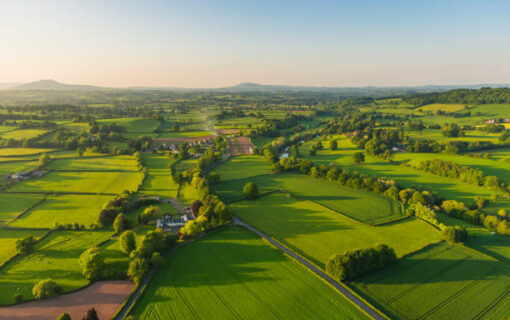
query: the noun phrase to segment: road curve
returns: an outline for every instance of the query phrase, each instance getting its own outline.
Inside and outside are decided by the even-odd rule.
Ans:
[[[330,277],[324,272],[312,264],[284,246],[258,230],[238,218],[234,215],[232,224],[241,226],[246,228],[250,230],[268,241],[272,244],[292,257],[302,264],[307,268],[313,272],[333,286],[348,298],[351,302],[355,304],[359,307],[374,319],[381,320],[387,319],[381,315],[379,311],[375,309],[361,300],[349,290],[345,286],[345,285],[336,281]]]

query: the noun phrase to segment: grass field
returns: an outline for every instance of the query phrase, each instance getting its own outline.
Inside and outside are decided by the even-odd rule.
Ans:
[[[48,193],[55,192],[72,193],[74,192],[79,193],[103,193],[114,194],[119,193],[125,190],[130,190],[135,191],[142,180],[142,173],[138,172],[51,172],[38,179],[28,180],[17,183],[8,190],[11,191],[33,192]]]
[[[293,173],[289,174],[267,175],[235,180],[225,181],[214,186],[214,191],[223,199],[227,201],[234,201],[244,199],[242,192],[243,186],[249,181],[256,183],[260,193],[265,193],[282,189],[301,199],[313,201],[357,220],[372,224],[379,224],[397,219],[402,216],[401,205],[393,199],[371,192],[356,190],[333,183],[325,180],[313,178],[306,175]]]
[[[0,125],[0,134],[6,132],[11,131],[16,129],[18,127],[12,126],[8,126]]]
[[[217,172],[220,176],[222,180],[226,180],[239,179],[260,175],[269,174],[271,173],[268,162],[261,156],[249,155],[251,156],[245,156],[233,157],[213,170],[211,172]]]
[[[174,167],[176,172],[181,172],[190,168],[196,165],[196,159],[191,158],[189,159],[185,159],[178,161]]]
[[[43,199],[40,195],[28,195],[6,194],[0,194],[0,225],[4,224],[15,217],[19,214],[28,209]]]
[[[499,143],[499,138],[500,134],[488,133],[483,132],[478,130],[464,130],[464,137],[447,137],[443,136],[440,129],[425,129],[421,131],[408,131],[407,133],[412,140],[420,139],[423,140],[433,140],[440,141],[443,143],[450,141],[465,141],[469,142],[480,141],[489,141],[496,144]]]
[[[9,259],[13,257],[16,253],[15,242],[20,239],[27,236],[32,236],[38,238],[45,234],[48,231],[34,231],[18,230],[0,229],[0,248],[2,248],[0,251],[0,265],[2,265]],[[0,273],[1,275],[1,268]],[[1,277],[0,280],[1,283]]]
[[[163,155],[155,154],[143,154],[143,161],[147,170],[147,176],[143,183],[142,187],[140,188],[139,193],[145,195],[157,195],[167,197],[176,197],[177,193],[178,185],[174,183],[169,170],[169,164],[174,162],[175,160],[169,158]]]
[[[33,155],[42,153],[46,152],[50,152],[54,150],[52,149],[40,148],[0,148],[0,156],[18,156]]]
[[[136,162],[133,156],[120,155],[122,156],[99,157],[89,158],[85,157],[81,158],[63,159],[56,159],[49,163],[46,168],[54,170],[81,171],[93,170],[106,171],[138,171]]]
[[[412,218],[376,227],[361,223],[309,201],[298,200],[281,194],[273,194],[255,200],[237,202],[230,206],[233,213],[252,226],[273,237],[319,266],[323,268],[328,258],[333,254],[361,248],[371,247],[379,243],[385,243],[394,248],[398,257],[420,249],[429,244],[440,240],[439,231],[422,221]]]
[[[393,318],[424,319],[506,319],[510,312],[510,271],[507,265],[503,264],[473,250],[461,246],[441,244],[426,249],[418,253],[405,258],[392,265],[381,270],[356,279],[351,283],[355,288],[366,296],[380,304],[388,305]]]
[[[19,172],[23,172],[32,170],[38,167],[38,161],[33,161],[27,160],[29,161],[17,162],[0,162],[0,178],[3,179],[4,174],[13,174]]]
[[[134,118],[119,118],[115,119],[101,119],[97,121],[100,124],[110,124],[114,123],[121,126],[125,128],[126,133],[152,133],[154,128],[159,126],[160,122],[157,120],[152,119]]]
[[[6,140],[10,139],[19,140],[29,139],[37,137],[47,132],[46,130],[34,129],[18,129],[20,130],[15,130],[11,131],[1,134],[1,138]]]
[[[368,318],[342,296],[311,273],[251,233],[239,227],[232,228],[215,233],[171,253],[160,268],[131,312],[138,319],[325,319],[364,319]]]
[[[464,110],[466,106],[465,104],[440,104],[436,103],[438,104],[431,104],[423,106],[416,108],[418,110],[422,110],[423,112],[430,111],[435,111],[454,112]]]
[[[479,112],[485,116],[489,117],[506,118],[510,118],[510,104],[486,104],[484,105],[478,105],[472,108],[470,108],[471,113],[474,115],[478,113]]]
[[[112,231],[83,231],[79,232],[59,231],[51,234],[36,245],[36,251],[31,255],[24,257],[18,257],[0,269],[0,304],[10,304],[14,302],[13,298],[15,294],[20,293],[27,299],[33,299],[32,290],[33,286],[41,280],[51,278],[63,287],[64,292],[75,290],[88,284],[88,282],[81,274],[81,269],[78,263],[78,259],[82,252],[88,248],[97,245],[111,237]],[[30,234],[34,234],[33,230]]]
[[[158,135],[158,139],[163,139],[176,138],[174,139],[181,138],[196,138],[213,135],[213,133],[209,131],[187,131],[183,132],[164,132]]]
[[[252,143],[256,146],[256,147],[261,148],[268,143],[272,143],[270,142],[274,139],[273,138],[260,136],[256,136],[251,138]]]
[[[47,198],[45,201],[9,224],[10,227],[44,229],[47,228],[52,228],[56,222],[61,225],[74,224],[84,225],[87,229],[91,224],[97,223],[98,217],[103,205],[114,197],[109,196],[95,195],[61,195]]]
[[[307,158],[319,164],[321,163],[325,164],[334,163],[342,167],[347,167],[351,172],[356,171],[372,176],[389,178],[406,187],[421,187],[435,191],[440,195],[448,199],[463,201],[467,203],[471,202],[475,196],[482,196],[489,197],[494,192],[485,188],[465,183],[458,180],[440,176],[429,173],[412,168],[389,163],[376,157],[366,156],[366,162],[359,166],[354,165],[353,152],[362,150],[356,148],[348,139],[337,136],[339,139],[339,150],[332,151],[327,149],[318,151],[315,156],[309,156],[308,152],[310,141],[300,148],[301,153]],[[328,143],[324,142],[325,147],[328,148]],[[399,157],[398,153],[395,157]]]

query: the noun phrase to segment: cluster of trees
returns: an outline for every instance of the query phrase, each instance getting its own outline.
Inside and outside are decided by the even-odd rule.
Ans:
[[[383,243],[373,248],[369,248],[352,251],[348,251],[343,254],[335,254],[329,258],[326,264],[326,272],[333,278],[339,281],[347,280],[384,267],[396,261],[397,257],[393,249]]]
[[[257,134],[268,137],[277,137],[282,134],[281,130],[288,129],[297,126],[299,123],[299,121],[310,121],[314,118],[312,116],[298,115],[291,115],[281,119],[266,119],[264,125],[257,128]]]
[[[34,129],[51,130],[55,129],[57,127],[57,123],[49,121],[50,120],[40,121],[33,121],[29,120],[27,121],[23,121],[18,123],[18,128],[21,129]]]
[[[409,152],[420,153],[438,153],[457,154],[465,152],[472,152],[482,150],[500,148],[509,146],[506,144],[496,144],[490,141],[453,141],[444,142],[440,141],[415,139],[415,141],[407,146]]]
[[[102,226],[113,222],[119,214],[130,211],[130,210],[141,207],[141,206],[153,204],[158,202],[157,200],[148,198],[146,199],[136,199],[134,193],[129,191],[125,191],[120,194],[116,195],[114,199],[109,201],[104,204],[102,209],[99,214],[98,221],[99,225]]]
[[[27,236],[20,239],[16,240],[15,244],[16,252],[20,255],[27,255],[33,252],[35,245],[38,241],[32,236]]]
[[[494,103],[510,103],[510,88],[482,88],[480,89],[456,89],[442,92],[415,94],[408,95],[403,97],[403,101],[417,106],[421,106],[434,103],[455,104],[467,104],[472,105]]]
[[[464,132],[463,132],[461,127],[456,123],[454,122],[455,123],[445,124],[441,129],[442,135],[445,137],[462,137],[464,136]]]
[[[482,170],[458,164],[452,161],[448,161],[439,159],[434,159],[430,160],[421,161],[417,167],[417,169],[432,173],[438,175],[460,180],[464,182],[481,186],[485,186],[491,189],[498,189],[504,191],[506,186],[502,181],[501,183],[496,176],[486,176]]]
[[[36,284],[34,286],[32,292],[35,298],[38,299],[42,299],[58,295],[62,293],[63,292],[63,288],[54,281],[50,279],[45,279],[47,280],[42,280]]]
[[[499,133],[505,131],[506,129],[504,125],[496,124],[487,124],[489,125],[481,126],[480,129],[481,131],[489,133]]]
[[[323,149],[323,145],[322,145],[321,141],[316,141],[318,142],[313,143],[310,147],[309,153],[311,156],[316,155],[317,150],[321,150]]]
[[[455,227],[445,227],[441,230],[442,236],[445,241],[449,243],[462,242],[466,239],[467,239],[468,234],[465,228],[463,227],[457,226],[453,226]]]

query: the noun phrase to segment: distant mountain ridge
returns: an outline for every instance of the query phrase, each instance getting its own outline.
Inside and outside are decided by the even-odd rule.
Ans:
[[[217,91],[222,92],[279,92],[283,91],[288,92],[301,92],[348,93],[352,93],[388,91],[404,91],[410,93],[441,91],[463,88],[468,89],[478,89],[484,87],[490,87],[494,88],[501,87],[510,87],[510,84],[485,84],[463,85],[436,85],[414,86],[376,86],[354,87],[336,87],[314,86],[298,86],[276,85],[269,85],[247,82],[228,87],[210,88],[192,88],[170,87],[144,87],[110,88],[87,85],[66,84],[51,80],[41,80],[23,84],[0,84],[0,90],[23,91],[93,91],[116,90],[153,91],[172,91],[179,92],[206,91],[213,92]]]

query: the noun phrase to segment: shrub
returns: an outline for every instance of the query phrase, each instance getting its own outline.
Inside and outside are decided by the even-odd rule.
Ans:
[[[67,313],[63,313],[56,319],[59,320],[71,320],[71,318],[69,314]]]
[[[257,197],[258,193],[258,188],[256,184],[252,182],[247,182],[243,189],[243,193],[247,199],[253,199]]]
[[[151,260],[151,264],[154,266],[160,266],[163,261],[163,259],[160,253],[158,252],[154,252],[152,255]]]
[[[130,231],[124,231],[119,238],[119,243],[121,251],[129,255],[132,251],[136,249],[136,240],[134,232]]]
[[[90,308],[83,317],[82,319],[85,320],[99,320],[98,315],[97,317],[97,312],[94,308]]]
[[[17,293],[19,294],[15,294],[14,297],[14,299],[15,303],[19,303],[22,302],[24,297],[22,296],[24,295]]]
[[[60,287],[57,283],[50,279],[45,279],[47,280],[42,280],[34,286],[32,292],[36,299],[41,299],[57,295],[62,293],[62,287]]]
[[[118,233],[122,232],[128,229],[129,227],[129,222],[123,214],[118,214],[115,219],[113,224],[115,232]]]
[[[82,273],[87,279],[92,280],[96,280],[101,278],[103,273],[105,269],[104,255],[100,251],[98,247],[94,247],[88,249],[81,254],[79,259],[79,263],[82,268]]]
[[[148,264],[146,259],[138,257],[136,258],[135,258],[131,261],[128,269],[127,274],[130,278],[132,280],[137,284],[139,284],[141,280],[142,280],[149,269],[149,264]]]

